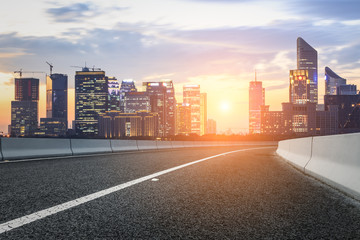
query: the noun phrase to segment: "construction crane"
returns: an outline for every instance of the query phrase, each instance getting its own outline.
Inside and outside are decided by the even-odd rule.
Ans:
[[[20,78],[21,78],[23,73],[44,73],[46,72],[38,71],[24,71],[21,69],[18,71],[14,71],[14,74],[19,73]]]
[[[52,75],[52,73],[53,65],[50,63],[46,61],[47,65],[48,64],[50,68],[50,75]]]

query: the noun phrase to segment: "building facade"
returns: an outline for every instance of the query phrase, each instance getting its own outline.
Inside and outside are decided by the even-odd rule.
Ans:
[[[207,93],[201,93],[200,96],[200,115],[201,113],[200,120],[200,135],[205,135],[207,132]]]
[[[133,113],[141,111],[144,111],[151,112],[150,98],[148,94],[145,92],[127,92],[126,94],[125,92],[124,103],[124,113]]]
[[[216,134],[217,132],[217,130],[216,121],[212,119],[208,119],[207,124],[207,134]]]
[[[306,70],[308,71],[309,87],[309,101],[313,103],[318,103],[318,55],[316,50],[311,46],[303,39],[300,36],[297,40],[297,69],[300,70]]]
[[[177,103],[176,118],[176,134],[179,135],[189,135],[191,132],[191,108],[190,104],[181,103]]]
[[[125,94],[128,92],[137,92],[137,91],[134,80],[130,79],[126,79],[122,80],[120,88],[120,111],[122,112],[126,111],[124,110],[125,106]]]
[[[260,134],[261,132],[261,111],[260,106],[265,105],[265,90],[262,86],[262,82],[258,81],[254,80],[256,81],[251,81],[249,85],[249,133],[252,134]]]
[[[108,111],[120,111],[120,89],[118,80],[114,77],[108,77]]]
[[[325,67],[325,94],[328,95],[336,95],[338,94],[338,90],[337,92],[339,86],[346,85],[346,79],[342,78],[334,72],[328,67]]]
[[[99,115],[103,114],[107,111],[108,107],[108,80],[106,76],[104,71],[91,71],[87,68],[83,68],[82,71],[77,71],[75,77],[75,129],[76,135],[84,137],[94,137],[98,135],[98,123]]]
[[[308,70],[290,70],[289,78],[290,82],[289,87],[289,102],[295,104],[305,104],[312,101],[310,101],[311,97],[311,85],[310,80],[308,77]]]
[[[191,133],[198,134],[196,135],[201,135],[201,104],[200,89],[200,85],[184,85],[183,88],[183,103],[186,104],[190,105],[191,109]]]
[[[109,111],[104,114],[100,116],[99,123],[99,136],[106,138],[116,138],[139,137],[158,137],[158,114],[142,111],[134,113],[122,113],[119,111]]]

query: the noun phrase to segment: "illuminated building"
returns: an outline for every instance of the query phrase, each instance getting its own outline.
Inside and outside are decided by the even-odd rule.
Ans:
[[[318,70],[317,55],[317,51],[304,40],[300,37],[297,40],[297,69],[300,70],[307,70],[308,72],[307,76],[309,80],[309,84],[308,95],[309,102],[317,103],[318,101]]]
[[[249,85],[249,133],[252,134],[259,134],[261,131],[261,117],[260,106],[264,105],[265,103],[265,90],[262,86],[262,82],[256,81],[256,77],[255,76],[255,81],[251,81]]]
[[[108,77],[108,95],[109,101],[108,110],[110,111],[114,110],[115,111],[120,111],[120,91],[119,84],[118,80],[114,77]]]
[[[61,118],[67,121],[68,117],[68,113],[67,109],[68,103],[68,91],[67,93],[68,85],[68,79],[67,75],[61,74],[52,74],[46,78],[46,114],[47,118]]]
[[[62,118],[41,118],[40,121],[40,125],[38,129],[35,133],[35,135],[39,136],[54,137],[65,137],[67,133],[67,123],[66,119]]]
[[[200,111],[201,115],[200,120],[200,135],[205,135],[207,132],[207,94],[205,93],[201,93],[200,96]]]
[[[342,85],[346,85],[346,79],[342,78],[339,76],[328,67],[325,67],[325,94],[328,95],[338,95],[337,88]]]
[[[127,92],[126,94],[125,92],[124,103],[124,112],[127,113],[133,113],[141,111],[145,111],[150,112],[151,110],[150,99],[149,95],[145,92]]]
[[[98,119],[100,114],[104,114],[108,108],[108,81],[104,71],[91,71],[85,67],[80,71],[76,71],[75,80],[75,129],[76,135],[84,137],[93,137],[98,135]]]
[[[38,125],[38,101],[11,101],[11,137],[19,137],[30,136],[34,134],[37,129]]]
[[[212,119],[208,119],[207,124],[207,134],[216,134],[217,132],[216,121]]]
[[[176,134],[185,135],[189,135],[191,132],[191,108],[190,104],[181,103],[177,103],[176,108]]]
[[[18,101],[39,101],[39,79],[35,78],[15,78],[15,100]]]
[[[125,104],[125,93],[130,92],[137,92],[136,85],[135,87],[135,82],[131,79],[125,79],[121,82],[120,93],[120,111],[123,112],[124,112]]]
[[[175,106],[176,108],[175,93],[172,80],[168,81],[154,82],[144,82],[143,84],[146,88],[146,92],[150,98],[151,112],[156,112],[159,116],[159,136],[163,137],[168,136],[175,135]]]
[[[184,85],[183,88],[183,103],[185,104],[189,104],[191,108],[191,133],[196,133],[194,134],[200,135],[201,133],[201,112],[200,102],[201,104],[200,97],[200,85]]]
[[[114,138],[137,137],[141,136],[144,137],[154,137],[158,136],[158,114],[144,111],[133,113],[122,113],[119,111],[109,111],[99,117],[99,136],[106,138]]]
[[[290,70],[289,79],[290,77],[289,94],[289,102],[295,104],[304,104],[308,102],[312,102],[310,100],[310,91],[311,87],[310,80],[308,77],[308,70]]]
[[[11,101],[11,137],[20,137],[29,136],[33,135],[37,128],[38,124],[38,112],[39,90],[39,79],[33,78],[15,78],[15,101]]]
[[[290,126],[292,132],[298,135],[315,135],[316,131],[316,104],[308,102],[306,103],[297,104],[289,103],[282,103],[283,112],[285,121],[284,124],[286,126]]]
[[[292,128],[289,124],[285,124],[289,122],[285,120],[283,111],[269,111],[269,105],[263,105],[260,107],[261,113],[261,134],[268,135],[276,135],[291,134],[291,130]]]

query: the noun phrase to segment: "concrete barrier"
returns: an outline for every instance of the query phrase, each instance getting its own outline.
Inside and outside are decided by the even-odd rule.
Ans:
[[[2,145],[1,140],[3,138],[0,138],[0,161],[4,160],[3,159],[2,149]]]
[[[156,141],[148,140],[135,140],[137,141],[138,149],[141,150],[154,150],[158,149],[156,143]]]
[[[157,147],[159,149],[168,149],[173,148],[172,145],[171,141],[156,141]]]
[[[171,143],[173,148],[184,148],[184,146],[183,141],[172,141]]]
[[[128,151],[134,151],[138,150],[137,142],[134,140],[110,140],[111,146],[111,148],[113,152]]]
[[[194,147],[194,142],[192,141],[183,141],[184,148],[185,146],[186,148],[189,147]]]
[[[110,140],[106,139],[71,139],[71,147],[74,155],[88,154],[97,153],[108,153],[112,152],[112,150],[110,144]]]
[[[360,136],[359,132],[354,134],[348,134],[328,136],[318,137],[314,137],[312,149],[312,158],[305,168],[305,172],[314,176],[354,196],[355,198],[360,199],[360,147],[359,149]]]
[[[280,141],[279,146],[277,152],[280,156],[284,157],[287,160],[293,165],[303,170],[307,163],[310,161],[312,153],[312,137],[307,137],[305,138],[301,138],[282,141]]]
[[[63,156],[68,156],[72,155],[69,139],[63,139],[41,138],[1,138],[1,147],[4,160],[22,159],[46,157]]]

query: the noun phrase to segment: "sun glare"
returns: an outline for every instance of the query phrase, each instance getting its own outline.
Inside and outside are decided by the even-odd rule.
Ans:
[[[224,112],[228,112],[230,109],[230,104],[227,102],[222,102],[220,106],[220,109]]]

